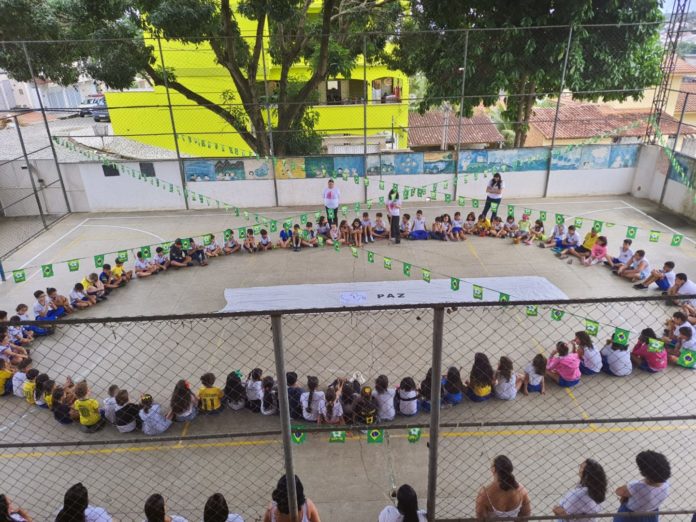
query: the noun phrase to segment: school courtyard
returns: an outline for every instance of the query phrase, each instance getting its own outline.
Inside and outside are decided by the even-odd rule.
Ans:
[[[520,372],[538,352],[549,353],[557,340],[569,341],[587,318],[600,323],[596,344],[602,346],[617,327],[631,331],[631,347],[641,329],[650,327],[660,334],[666,318],[677,310],[658,302],[601,302],[557,305],[564,313],[561,320],[550,319],[551,304],[530,317],[525,306],[497,306],[498,291],[510,290],[511,301],[612,298],[660,295],[653,289],[638,291],[603,267],[561,262],[550,251],[498,239],[471,237],[465,242],[403,241],[398,246],[382,241],[365,245],[355,257],[349,247],[237,254],[210,260],[209,266],[174,270],[128,284],[100,305],[70,317],[75,320],[109,318],[114,320],[61,325],[55,335],[33,343],[34,365],[61,383],[66,376],[89,381],[95,398],[102,399],[112,382],[130,391],[131,401],[148,392],[166,409],[176,380],[187,379],[196,390],[202,373],[215,372],[221,387],[229,371],[262,368],[265,374],[276,375],[269,315],[180,318],[182,314],[214,314],[235,301],[235,289],[257,289],[273,310],[273,292],[284,310],[312,309],[329,287],[304,286],[291,296],[274,286],[349,283],[359,292],[362,283],[376,283],[397,294],[411,280],[421,280],[423,267],[431,272],[433,295],[452,277],[461,279],[460,302],[474,302],[468,280],[482,286],[487,305],[448,307],[444,318],[443,369],[456,365],[467,378],[475,351],[487,353],[494,367],[502,354],[510,357]],[[436,518],[453,519],[473,516],[477,490],[490,481],[490,463],[498,453],[511,457],[518,480],[529,489],[534,515],[552,515],[551,507],[577,483],[577,468],[586,457],[600,461],[609,476],[609,494],[603,508],[610,513],[619,506],[613,489],[639,476],[633,457],[644,448],[662,451],[673,463],[672,492],[663,510],[692,507],[690,487],[696,461],[691,450],[696,438],[691,397],[696,391],[694,373],[673,366],[657,376],[635,370],[630,377],[593,376],[571,391],[548,384],[546,394],[478,404],[467,402],[441,411]],[[91,504],[105,507],[118,520],[142,520],[142,507],[149,494],[160,491],[167,499],[168,511],[198,521],[208,495],[219,491],[245,520],[260,520],[284,464],[279,418],[229,410],[171,426],[164,440],[124,444],[143,434],[120,434],[110,426],[91,436],[55,422],[49,412],[6,397],[1,405],[0,444],[33,443],[29,448],[0,448],[0,459],[7,478],[4,490],[42,521],[54,518],[66,489],[79,480],[89,488]],[[256,225],[255,214],[277,222],[306,213],[312,222],[316,208],[249,209],[250,219],[215,210],[69,215],[2,263],[11,280],[1,285],[0,308],[12,312],[20,301],[31,306],[33,290],[54,286],[65,296],[79,277],[96,270],[90,258],[102,253],[129,251],[129,268],[139,247],[195,236]],[[433,309],[340,312],[338,301],[332,312],[285,315],[282,320],[286,370],[297,372],[303,385],[308,375],[318,376],[322,390],[335,378],[360,372],[371,384],[379,373],[387,375],[394,387],[407,375],[420,382],[432,363]],[[380,443],[368,443],[366,433],[349,432],[344,443],[329,443],[329,433],[309,433],[303,443],[293,445],[295,470],[325,521],[375,520],[397,486],[408,482],[417,489],[421,508],[425,509],[428,462],[428,429],[413,443],[406,426],[428,424],[429,417],[422,413],[411,419],[396,418]],[[547,230],[552,228],[555,214],[563,214],[568,225],[583,217],[582,236],[599,220],[614,255],[631,227],[638,227],[632,248],[645,250],[654,269],[671,259],[677,270],[696,279],[696,226],[658,210],[654,203],[626,196],[504,200],[499,213],[505,215],[505,205],[514,204],[517,217],[530,208],[534,220],[545,210]],[[468,212],[473,208],[438,202],[405,204],[403,213],[422,209],[428,223],[441,213]],[[26,282],[13,283],[9,270],[26,269]],[[70,272],[65,262],[83,257],[79,271]],[[53,264],[54,277],[43,278],[42,265]],[[649,418],[668,416],[678,419],[650,423]],[[680,246],[670,246],[673,235],[683,235]],[[659,241],[649,241],[650,231],[660,231]],[[404,276],[403,263],[411,265],[411,277]],[[384,256],[392,260],[391,271],[384,268]],[[684,514],[664,519],[685,520]],[[115,253],[104,258],[113,265]]]

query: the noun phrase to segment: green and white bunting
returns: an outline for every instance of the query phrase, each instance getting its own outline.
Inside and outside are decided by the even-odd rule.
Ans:
[[[458,205],[463,207],[464,205],[465,207],[465,198],[461,196],[460,195],[457,199]]]
[[[651,230],[649,234],[649,241],[652,242],[658,242],[660,238],[661,234],[661,232],[659,231]]]
[[[563,224],[565,222],[565,218],[563,214],[557,214],[559,213],[555,214],[555,223],[561,225],[559,224]]]
[[[622,345],[628,345],[630,332],[627,330],[619,328],[615,328],[615,330],[612,339],[613,342]]]
[[[603,221],[595,220],[593,224],[593,230],[598,233],[601,233],[603,229],[604,222]]]
[[[593,336],[597,336],[599,331],[599,322],[588,319],[585,319],[585,330],[589,335]]]
[[[296,444],[301,444],[305,442],[306,438],[306,432],[297,431],[293,431],[291,435],[292,442]]]
[[[384,268],[388,270],[391,270],[392,268],[392,259],[388,257],[384,257],[383,262]]]
[[[49,278],[54,276],[54,269],[52,264],[46,264],[41,266],[42,274],[44,278]]]
[[[67,262],[68,268],[70,272],[75,272],[79,270],[80,266],[80,262],[78,259],[74,259]]]
[[[681,234],[674,234],[671,239],[671,246],[676,247],[677,247],[681,246],[683,239],[683,235]]]
[[[374,263],[375,259],[375,253],[371,251],[368,251],[367,253],[367,257],[368,263]]]
[[[483,298],[483,287],[482,287],[478,285],[473,285],[473,298],[475,299],[482,300]]]
[[[346,432],[344,431],[332,431],[330,432],[329,441],[331,443],[345,443],[346,439]]]
[[[422,432],[421,428],[410,428],[408,432],[408,435],[407,439],[409,443],[414,443],[418,442],[421,438],[422,434]]]
[[[148,259],[152,257],[151,248],[150,246],[142,246],[140,250],[144,259]]]
[[[501,302],[510,302],[510,295],[505,293],[499,293],[499,297],[498,301]]]
[[[583,218],[577,217],[574,221],[574,225],[576,229],[581,229],[584,221]]]
[[[561,321],[566,313],[562,310],[556,309],[551,309],[551,319],[557,321]]]
[[[631,239],[635,239],[637,234],[637,227],[632,226],[628,226],[626,232],[626,238]]]
[[[423,268],[421,271],[422,273],[422,278],[424,282],[430,283],[431,281],[431,271],[428,269]]]
[[[98,255],[94,255],[94,263],[96,268],[102,268],[104,264],[105,256],[102,254]]]
[[[460,289],[460,279],[453,277],[451,278],[450,279],[450,287],[452,291],[459,291]]]
[[[128,251],[126,250],[122,250],[124,251],[119,251],[117,254],[117,259],[119,259],[123,262],[125,263],[126,262],[129,260]]]
[[[367,443],[383,443],[384,439],[384,430],[380,429],[369,429],[367,433]]]
[[[354,258],[358,258],[359,254],[358,253],[358,248],[351,246],[351,251],[352,255]]]
[[[26,281],[26,271],[23,269],[17,269],[19,270],[14,270],[12,273],[13,281],[16,283],[21,283]]]
[[[527,305],[526,308],[526,315],[529,317],[534,317],[538,316],[538,305]]]
[[[402,268],[403,274],[407,277],[411,277],[411,271],[412,265],[409,263],[404,262],[403,264],[402,262]]]
[[[657,353],[661,353],[665,348],[665,344],[662,340],[654,339],[649,339],[648,342],[648,352]]]

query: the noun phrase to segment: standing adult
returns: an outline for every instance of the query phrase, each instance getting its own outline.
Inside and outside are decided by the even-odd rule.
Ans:
[[[531,503],[526,488],[517,482],[513,474],[513,466],[508,456],[500,455],[494,459],[491,471],[494,479],[491,483],[481,489],[476,500],[476,516],[479,521],[501,518],[526,517],[531,515]]]
[[[400,231],[399,227],[400,223],[400,211],[402,203],[400,199],[399,194],[396,188],[392,188],[388,195],[388,199],[386,203],[386,207],[390,224],[390,237],[394,240],[396,244],[400,244]]]
[[[333,179],[328,179],[328,186],[324,189],[323,194],[324,204],[326,209],[328,224],[337,224],[338,209],[340,204],[340,190],[336,187]]]
[[[501,202],[502,198],[502,192],[505,186],[502,180],[500,173],[495,173],[493,177],[486,187],[486,192],[487,196],[485,205],[482,213],[484,217],[486,216],[493,203],[496,203],[496,207],[492,212],[492,218],[495,218],[497,214],[497,209]]]

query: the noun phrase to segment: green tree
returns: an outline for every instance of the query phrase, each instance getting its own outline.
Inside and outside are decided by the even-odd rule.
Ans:
[[[489,107],[498,101],[501,93],[505,96],[504,119],[513,122],[515,133],[514,146],[524,146],[529,121],[536,98],[559,93],[564,59],[569,36],[568,25],[573,28],[565,85],[579,100],[622,100],[632,96],[642,98],[643,89],[659,83],[662,49],[659,39],[659,22],[662,18],[659,0],[577,0],[560,2],[553,0],[411,0],[411,16],[402,19],[391,64],[409,74],[424,73],[428,81],[426,94],[419,106],[421,112],[446,100],[458,104],[462,76],[458,69],[463,66],[467,29],[476,29],[469,32],[466,67],[466,92],[474,95],[467,96],[461,110],[468,116],[479,103]]]
[[[217,97],[190,89],[174,69],[165,69],[168,87],[217,115],[230,125],[253,150],[262,155],[270,154],[270,137],[266,123],[266,94],[263,82],[263,48],[267,46],[269,58],[281,69],[273,99],[275,153],[279,155],[317,152],[322,141],[315,129],[318,115],[309,108],[322,81],[339,74],[348,77],[363,49],[363,30],[366,35],[368,56],[374,61],[383,57],[387,36],[374,33],[379,30],[392,31],[401,11],[398,0],[322,0],[319,14],[311,13],[312,0],[83,0],[0,0],[0,66],[20,81],[30,79],[22,46],[11,41],[32,40],[28,46],[35,74],[68,85],[83,72],[115,89],[128,88],[137,74],[146,75],[154,85],[164,85],[165,79],[156,42],[142,37],[146,34],[194,46],[209,44],[219,65],[229,77],[230,88]],[[309,77],[298,84],[291,76],[292,67],[302,62],[309,63],[311,70]],[[254,34],[243,34],[239,22],[241,16],[254,22]]]

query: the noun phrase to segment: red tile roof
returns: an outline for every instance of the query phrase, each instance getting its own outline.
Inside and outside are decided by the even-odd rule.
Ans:
[[[573,139],[592,138],[598,136],[605,135],[629,137],[639,137],[645,134],[648,119],[650,115],[650,109],[638,110],[614,110],[609,107],[595,104],[584,104],[580,105],[560,106],[559,117],[556,129],[556,139]],[[552,138],[555,108],[538,108],[533,111],[530,122],[547,140]],[[663,112],[660,122],[660,129],[663,135],[675,135],[678,121]],[[682,125],[681,134],[696,134],[696,128],[688,125]]]
[[[682,110],[684,107],[685,102],[687,102],[685,109],[685,113],[696,112],[696,82],[682,82],[679,88],[681,92],[679,93],[675,108],[675,114],[681,114]],[[686,92],[690,93],[687,101],[686,99]]]
[[[444,111],[434,110],[424,114],[414,113],[409,113],[409,130],[408,137],[409,147],[432,147],[441,145],[444,122]],[[484,143],[497,143],[505,141],[503,137],[489,118],[479,113],[470,118],[461,118],[461,144],[466,145]],[[455,113],[451,111],[448,124],[446,140],[449,146],[456,146],[458,135],[458,119]]]
[[[677,58],[675,65],[672,71],[677,74],[687,74],[696,75],[696,67],[688,63],[681,58]]]

